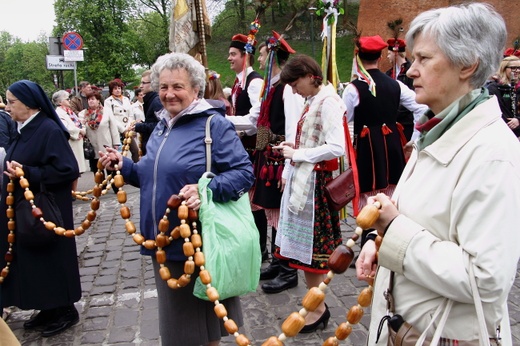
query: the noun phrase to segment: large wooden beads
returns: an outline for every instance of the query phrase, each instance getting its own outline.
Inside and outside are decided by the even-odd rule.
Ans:
[[[297,312],[293,312],[283,323],[281,328],[284,333],[287,337],[292,337],[298,334],[300,331],[305,325],[305,321],[304,317]]]
[[[305,309],[309,311],[313,311],[324,301],[325,297],[325,293],[317,287],[311,287],[305,296],[302,301],[302,305]]]
[[[334,251],[329,258],[328,263],[329,268],[335,273],[340,274],[346,271],[349,267],[355,255],[352,249],[344,245],[339,245]]]
[[[378,202],[373,203],[375,204],[366,205],[360,212],[356,218],[356,223],[363,229],[368,229],[372,227],[372,226],[378,218],[379,216],[379,209],[382,205]]]

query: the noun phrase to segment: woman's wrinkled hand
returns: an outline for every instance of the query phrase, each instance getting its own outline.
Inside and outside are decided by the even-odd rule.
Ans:
[[[11,179],[15,179],[16,177],[16,168],[18,168],[18,167],[23,169],[23,165],[13,160],[14,161],[6,161],[6,169],[4,172],[5,175]]]
[[[365,281],[371,283],[375,276],[377,267],[376,256],[377,250],[375,245],[375,241],[367,240],[364,245],[356,261],[356,273],[358,280]]]
[[[106,151],[105,153],[104,153],[100,151],[98,152],[99,156],[99,161],[105,169],[114,170],[116,165],[118,166],[118,169],[121,169],[123,165],[123,159],[121,153],[119,153],[117,149],[112,148],[108,147],[105,147]]]
[[[198,184],[186,184],[180,191],[180,193],[186,202],[186,206],[194,210],[198,210],[200,208],[201,202],[198,191]]]
[[[369,197],[367,200],[367,204],[373,204],[377,201],[381,204],[381,208],[379,210],[379,217],[375,222],[372,227],[381,232],[384,232],[390,223],[400,214],[396,206],[395,201],[391,200],[388,196],[382,193],[378,193],[375,197]]]

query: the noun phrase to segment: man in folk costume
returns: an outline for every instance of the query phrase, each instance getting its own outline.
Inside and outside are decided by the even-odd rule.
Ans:
[[[356,151],[356,159],[360,191],[359,211],[366,203],[367,198],[381,192],[391,196],[400,177],[406,162],[403,148],[407,142],[397,123],[398,110],[400,103],[419,117],[427,110],[427,106],[416,104],[415,99],[415,93],[402,83],[391,78],[379,70],[378,66],[382,50],[387,48],[387,43],[377,34],[376,36],[360,37],[356,43],[358,47],[355,59],[355,67],[358,78],[350,83],[344,90],[343,97],[347,110],[347,121],[354,121],[354,147]],[[362,243],[369,232],[365,230]]]
[[[405,40],[397,38],[391,38],[387,40],[388,48],[388,52],[387,57],[393,67],[386,71],[386,74],[395,80],[398,80],[414,91],[413,83],[413,79],[408,77],[406,73],[411,65],[410,61],[406,58],[406,44]],[[407,141],[411,140],[414,129],[414,117],[413,113],[401,105],[399,111],[397,119],[398,123],[402,125],[404,129],[403,131]]]
[[[232,110],[233,116],[226,117],[233,123],[242,142],[251,159],[256,146],[256,122],[252,128],[249,119],[243,116],[253,113],[253,109],[260,107],[260,95],[263,83],[263,79],[259,73],[253,70],[255,48],[257,41],[253,39],[260,25],[256,19],[251,25],[250,35],[237,34],[233,36],[230,45],[228,59],[230,63],[230,67],[236,74],[235,82],[232,89],[231,98]],[[252,210],[256,226],[261,234],[267,233],[267,218],[264,210],[258,206],[252,205]],[[268,255],[265,238],[260,239],[260,243],[262,254],[262,261],[267,260]]]
[[[286,140],[294,142],[297,122],[303,108],[304,100],[300,95],[293,93],[291,86],[280,83],[280,72],[291,54],[296,53],[281,35],[273,30],[273,36],[266,41],[266,45],[261,48],[259,60],[261,66],[264,65],[266,70],[260,108],[256,108],[247,116],[252,124],[256,124],[257,133],[256,148],[254,155],[255,182],[252,201],[253,204],[264,208],[272,234],[271,253],[274,254],[274,241],[278,224],[283,185],[282,181],[283,177],[284,159],[282,154],[271,148]],[[297,270],[290,267],[287,260],[279,259],[273,256],[272,260],[269,266],[261,271],[260,280],[270,280],[261,286],[264,293],[277,293],[296,286],[298,282]],[[262,229],[259,236],[265,239],[267,235],[267,229]]]

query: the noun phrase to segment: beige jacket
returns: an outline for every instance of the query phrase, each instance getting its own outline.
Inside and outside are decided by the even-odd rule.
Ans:
[[[517,213],[520,208],[520,143],[503,121],[497,99],[494,97],[476,107],[435,142],[420,152],[414,151],[401,177],[394,195],[401,215],[396,218],[388,229],[379,252],[379,269],[376,279],[369,340],[368,345],[374,345],[379,322],[386,312],[386,303],[382,294],[388,286],[389,269],[395,272],[394,293],[396,312],[420,331],[425,330],[435,310],[446,297],[453,300],[454,304],[442,334],[446,338],[462,340],[479,340],[478,323],[468,274],[469,266],[473,265],[490,337],[495,336],[495,329],[503,318],[502,329],[503,345],[511,345],[507,307],[508,294],[513,283],[520,254],[520,236]],[[377,345],[386,345],[386,325],[383,336]],[[428,334],[431,339],[437,322]]]

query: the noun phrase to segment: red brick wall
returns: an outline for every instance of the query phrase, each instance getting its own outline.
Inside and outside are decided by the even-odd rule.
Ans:
[[[444,7],[467,1],[439,0],[360,0],[359,13],[357,27],[363,36],[380,35],[385,40],[393,35],[386,23],[402,17],[405,32],[399,37],[403,38],[406,31],[410,23],[416,15],[423,11],[434,8]],[[516,37],[520,36],[520,1],[516,0],[488,0],[487,2],[493,5],[500,14],[504,17],[508,31],[507,47],[511,47],[513,42]],[[391,68],[386,58],[386,52],[384,50],[380,68],[384,70]]]

